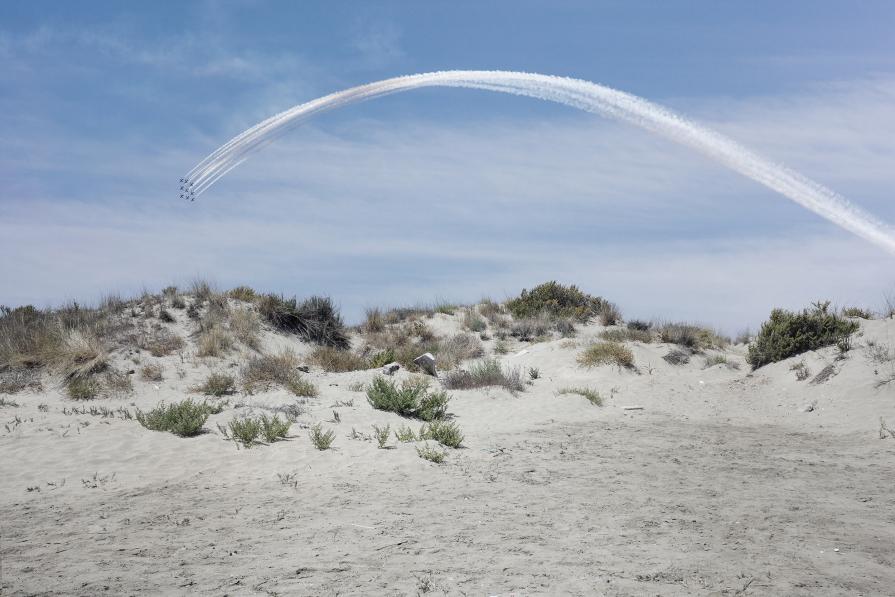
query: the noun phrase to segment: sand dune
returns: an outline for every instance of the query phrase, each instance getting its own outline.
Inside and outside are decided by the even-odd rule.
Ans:
[[[425,594],[442,595],[551,594],[610,595],[889,594],[895,584],[895,489],[895,437],[880,438],[880,418],[895,427],[895,402],[888,379],[894,365],[873,361],[870,348],[892,342],[895,320],[864,320],[845,359],[832,346],[750,371],[743,344],[693,355],[687,365],[670,365],[662,357],[675,347],[661,343],[629,342],[637,369],[604,366],[584,369],[576,361],[579,351],[606,328],[594,323],[579,327],[576,337],[535,342],[508,341],[509,353],[496,356],[505,367],[538,368],[540,375],[515,394],[501,388],[450,390],[449,411],[466,438],[440,465],[419,458],[414,444],[389,440],[385,450],[368,437],[372,424],[419,427],[421,423],[371,408],[361,387],[379,374],[377,369],[328,374],[313,365],[306,376],[320,389],[317,397],[300,399],[283,389],[227,397],[228,407],[209,418],[203,434],[189,439],[145,429],[121,414],[194,395],[191,389],[214,371],[235,372],[252,351],[242,348],[220,358],[198,358],[189,344],[183,357],[114,352],[114,366],[125,371],[153,361],[164,366],[163,381],[134,380],[132,394],[75,403],[50,381],[44,389],[2,397],[17,404],[0,407],[0,494],[2,589],[8,595],[51,594]],[[217,428],[239,414],[268,413],[291,404],[303,408],[286,441],[242,449],[224,439]],[[269,353],[289,346],[304,360],[312,346],[265,327],[260,348]],[[308,426],[320,422],[337,433],[331,450],[317,451],[308,438]],[[461,330],[462,314],[433,314],[426,323],[441,335]],[[560,389],[583,385],[600,391],[603,407]],[[188,337],[192,323],[179,311],[170,328]],[[791,367],[802,360],[812,375],[800,381]],[[704,368],[706,358],[719,353],[731,363]],[[111,417],[70,409],[110,408]],[[825,381],[810,381],[829,365],[834,369]],[[484,341],[486,354],[494,353],[495,339]],[[400,369],[397,380],[416,375]]]

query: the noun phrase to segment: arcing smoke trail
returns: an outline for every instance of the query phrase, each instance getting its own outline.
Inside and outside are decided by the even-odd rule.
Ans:
[[[625,121],[693,148],[734,170],[772,189],[856,235],[895,253],[895,232],[889,226],[863,211],[835,192],[789,169],[765,159],[717,132],[695,124],[663,107],[636,96],[583,80],[529,73],[498,71],[445,71],[393,78],[356,87],[322,97],[294,107],[263,121],[234,138],[207,157],[186,175],[181,188],[191,198],[199,196],[221,177],[244,161],[250,154],[271,142],[280,134],[318,113],[397,92],[433,86],[475,88],[531,97],[562,104]]]

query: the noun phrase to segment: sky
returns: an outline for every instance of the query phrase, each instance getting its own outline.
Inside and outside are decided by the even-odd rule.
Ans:
[[[259,120],[327,93],[392,76],[448,69],[518,70],[582,78],[657,101],[828,187],[887,222],[895,223],[891,189],[895,180],[895,4],[888,2],[471,2],[36,2],[0,3],[0,261],[0,304],[50,306],[73,300],[90,303],[109,293],[131,294],[205,277],[222,288],[243,284],[292,296],[330,295],[352,322],[368,307],[504,298],[554,278],[617,302],[627,318],[700,321],[731,332],[758,327],[773,307],[800,308],[818,299],[879,309],[895,289],[894,256],[693,151],[627,125],[531,99],[464,89],[425,89],[392,96],[325,114],[292,131],[233,171],[192,204],[178,199],[178,180],[208,153]]]

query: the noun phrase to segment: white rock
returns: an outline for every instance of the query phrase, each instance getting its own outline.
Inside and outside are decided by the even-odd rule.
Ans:
[[[383,366],[381,370],[382,374],[391,376],[400,368],[400,364],[393,362]]]
[[[419,366],[427,373],[435,377],[437,374],[435,366],[435,357],[430,353],[426,353],[416,358],[413,362]]]

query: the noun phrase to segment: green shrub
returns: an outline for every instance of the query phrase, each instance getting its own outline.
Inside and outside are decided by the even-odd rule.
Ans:
[[[262,431],[261,421],[247,417],[246,418],[232,419],[228,425],[229,435],[222,427],[221,429],[226,439],[229,439],[240,444],[245,448],[249,448],[256,443]]]
[[[195,390],[203,394],[218,397],[232,394],[236,392],[236,383],[233,376],[223,373],[213,373]]]
[[[166,431],[182,437],[191,437],[199,434],[209,415],[220,412],[220,408],[209,405],[204,402],[195,402],[189,398],[180,402],[167,405],[163,402],[150,411],[145,413],[137,409],[136,416],[137,420],[143,427],[155,431]]]
[[[428,381],[424,379],[406,380],[398,387],[395,382],[387,380],[380,376],[376,376],[373,380],[366,392],[368,401],[373,408],[396,413],[402,416],[416,418],[426,421],[432,421],[444,417],[450,397],[443,391],[429,391]]]
[[[395,436],[399,442],[406,443],[416,441],[416,436],[413,430],[408,426],[402,426],[395,431]]]
[[[573,285],[567,286],[551,281],[538,286],[529,291],[524,289],[519,297],[510,300],[506,303],[506,307],[515,318],[527,318],[536,317],[544,313],[561,318],[573,318],[583,322],[608,309],[609,302],[604,299],[586,294]],[[611,319],[611,313],[607,313],[607,317]]]
[[[378,352],[372,355],[369,360],[368,364],[370,368],[380,368],[395,361],[395,353],[393,349],[389,348]]]
[[[593,404],[597,406],[603,406],[603,401],[598,391],[585,387],[567,387],[559,390],[558,394],[562,395],[569,394],[576,394],[584,397]]]
[[[579,364],[586,367],[593,367],[608,364],[614,364],[620,367],[630,368],[634,368],[634,360],[633,353],[627,348],[616,342],[607,341],[593,344],[587,347],[578,357]]]
[[[758,334],[748,348],[747,361],[753,369],[809,351],[836,344],[859,329],[859,323],[846,320],[829,311],[829,302],[817,302],[811,308],[798,312],[793,312],[781,309],[775,309],[771,312],[770,319],[763,324]]]
[[[864,319],[869,320],[873,318],[873,315],[870,311],[856,307],[850,307],[848,308],[843,308],[842,313],[843,317],[847,317]]]
[[[315,448],[322,451],[330,448],[335,438],[335,432],[331,430],[324,432],[321,427],[320,422],[312,426],[309,432],[309,436]]]
[[[286,437],[291,426],[292,422],[288,420],[280,420],[277,414],[270,418],[266,414],[262,414],[259,421],[261,429],[261,434],[265,439],[269,443],[282,439]]]
[[[462,444],[464,437],[460,429],[456,424],[443,421],[435,421],[423,426],[419,432],[419,440],[433,440],[445,446],[453,448],[459,448]]]
[[[650,331],[652,327],[651,323],[640,320],[636,320],[627,321],[626,326],[629,330],[644,332]]]
[[[87,400],[96,398],[99,394],[102,388],[100,382],[92,376],[87,377],[76,377],[71,379],[66,382],[66,391],[69,397],[74,400]]]
[[[446,375],[443,382],[445,387],[451,389],[473,389],[494,386],[500,386],[512,392],[524,391],[525,385],[520,368],[504,369],[497,360],[492,358],[483,360],[472,364],[469,370],[460,370],[452,372]]]
[[[340,314],[328,297],[312,297],[300,303],[294,297],[290,299],[275,295],[265,295],[258,303],[259,312],[274,328],[297,334],[303,339],[320,345],[346,349],[351,346]]]
[[[447,456],[447,451],[442,450],[425,445],[421,447],[419,446],[415,447],[419,457],[437,464],[440,464],[444,462]]]
[[[385,448],[389,437],[391,432],[390,425],[386,425],[384,428],[377,425],[372,425],[374,432],[374,436],[377,440],[378,446],[381,449]]]

